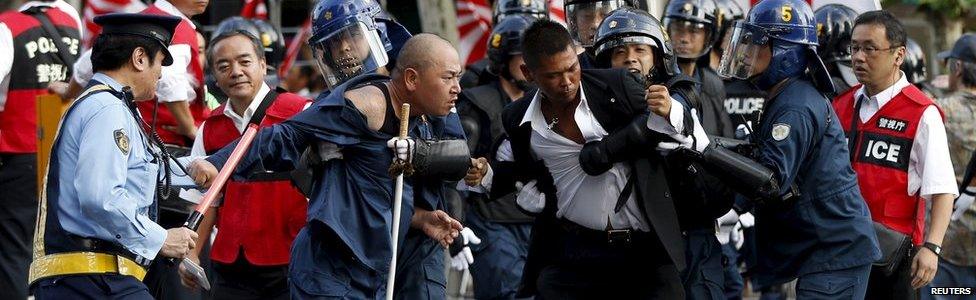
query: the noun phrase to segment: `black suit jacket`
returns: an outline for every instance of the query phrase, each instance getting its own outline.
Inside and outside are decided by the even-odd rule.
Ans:
[[[508,105],[502,114],[503,123],[512,146],[515,170],[503,176],[497,172],[494,180],[492,194],[510,192],[515,181],[527,182],[538,179],[537,188],[546,195],[546,207],[537,217],[533,229],[528,256],[525,266],[520,294],[530,295],[535,293],[535,281],[542,269],[549,264],[549,259],[559,246],[545,240],[560,228],[555,217],[556,207],[556,195],[552,176],[541,160],[533,156],[530,146],[531,123],[520,124],[527,111],[534,93]],[[636,198],[640,209],[664,247],[674,265],[681,271],[685,265],[685,249],[663,164],[663,159],[656,154],[636,160],[633,165],[636,176],[635,187]],[[611,133],[631,123],[634,119],[647,114],[644,87],[642,79],[624,70],[584,70],[581,81],[588,105],[598,122]]]

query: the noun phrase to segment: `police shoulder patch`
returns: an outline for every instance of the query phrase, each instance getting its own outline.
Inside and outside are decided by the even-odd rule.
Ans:
[[[118,148],[124,155],[128,155],[130,150],[130,141],[128,137],[123,129],[118,129],[114,131],[114,139]]]
[[[772,138],[776,141],[781,141],[785,139],[789,136],[790,132],[790,125],[783,123],[777,123],[773,125],[771,133]]]

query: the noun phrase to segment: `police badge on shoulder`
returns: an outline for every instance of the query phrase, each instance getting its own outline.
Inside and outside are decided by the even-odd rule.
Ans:
[[[114,139],[117,146],[123,155],[128,155],[130,150],[130,141],[128,137],[123,129],[118,129],[114,131]]]
[[[773,125],[771,133],[772,138],[776,141],[781,141],[785,139],[789,136],[790,132],[790,125],[783,123],[777,123]]]

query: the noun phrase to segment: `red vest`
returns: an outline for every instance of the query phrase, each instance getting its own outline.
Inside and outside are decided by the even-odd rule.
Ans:
[[[861,193],[870,210],[873,220],[901,233],[911,236],[915,244],[923,244],[925,209],[925,200],[917,194],[908,195],[908,170],[911,152],[916,132],[923,113],[929,105],[933,105],[933,101],[913,85],[909,85],[887,103],[866,123],[857,123],[858,136],[856,141],[849,140],[848,143],[855,143],[853,169],[857,173]],[[862,85],[857,85],[836,98],[833,104],[842,126],[849,137],[852,119],[856,116],[854,94]]]
[[[196,94],[195,99],[189,99],[189,109],[196,128],[206,119],[210,112],[205,103],[203,71],[199,63],[200,59],[198,55],[199,50],[196,32],[188,20],[182,19],[175,31],[170,45],[184,44],[190,46],[190,61],[186,70],[195,81],[193,87]],[[159,103],[158,110],[155,101],[142,101],[137,103],[140,112],[144,120],[151,125],[155,124],[155,129],[164,143],[174,145],[188,147],[192,144],[192,140],[174,131],[167,130],[163,126],[176,126],[177,122],[165,104]],[[141,12],[147,14],[170,16],[170,14],[153,5]],[[154,110],[156,116],[154,120]]]
[[[65,66],[58,56],[58,49],[36,18],[14,10],[0,14],[0,23],[4,23],[10,30],[13,42],[13,53],[0,53],[0,55],[13,55],[13,63],[8,78],[9,82],[4,109],[0,114],[0,153],[36,153],[38,136],[36,102],[36,96],[47,93],[46,88],[51,81],[66,81],[68,69],[73,66]],[[46,10],[46,14],[62,38],[68,51],[68,55],[77,58],[79,53],[79,29],[75,20],[65,12],[53,7]]]
[[[263,266],[288,264],[291,244],[306,221],[307,199],[286,179],[255,179],[243,182],[231,179],[225,187],[223,205],[219,208],[217,222],[218,232],[211,250],[211,258],[219,263],[232,264],[236,259],[241,248],[246,258],[251,264]],[[207,120],[202,132],[204,149],[209,155],[242,136],[231,119],[223,114],[225,104],[219,107]],[[284,93],[279,95],[266,111],[266,115],[260,123],[260,127],[266,127],[280,122],[301,111],[309,100],[290,93]]]

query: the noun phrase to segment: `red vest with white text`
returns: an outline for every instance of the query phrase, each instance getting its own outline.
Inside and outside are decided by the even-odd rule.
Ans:
[[[9,55],[13,57],[11,69],[6,79],[0,78],[8,84],[4,108],[0,115],[0,153],[36,153],[38,136],[36,102],[36,96],[47,93],[47,87],[52,81],[66,81],[68,70],[73,66],[65,66],[58,56],[58,49],[52,38],[46,33],[38,20],[28,14],[16,11],[9,11],[0,14],[0,22],[6,25],[11,33],[13,45],[13,53],[0,53],[0,55]],[[79,29],[76,21],[67,13],[53,7],[47,9],[45,13],[61,36],[63,44],[69,52],[68,56],[77,58],[79,54]]]
[[[848,143],[855,143],[852,166],[857,174],[861,193],[869,208],[873,220],[901,233],[911,236],[914,244],[923,244],[925,212],[925,200],[917,194],[908,195],[908,169],[915,136],[921,117],[928,106],[933,105],[933,101],[913,84],[903,89],[866,122],[857,122],[857,140],[848,140]],[[857,85],[836,98],[833,104],[842,126],[849,136],[852,119],[856,118],[854,94],[862,85]]]
[[[229,180],[225,188],[223,203],[219,210],[216,224],[218,231],[211,250],[211,258],[215,261],[226,264],[234,263],[242,249],[247,261],[254,265],[266,266],[287,264],[292,242],[305,223],[307,204],[307,200],[291,183],[288,179],[271,176],[264,178],[253,176],[246,181]],[[202,131],[204,148],[208,155],[213,153],[242,136],[233,121],[222,113],[226,104],[221,106],[207,119]],[[265,116],[260,123],[260,127],[267,127],[283,121],[302,110],[309,100],[290,93],[281,93],[267,109]]]

